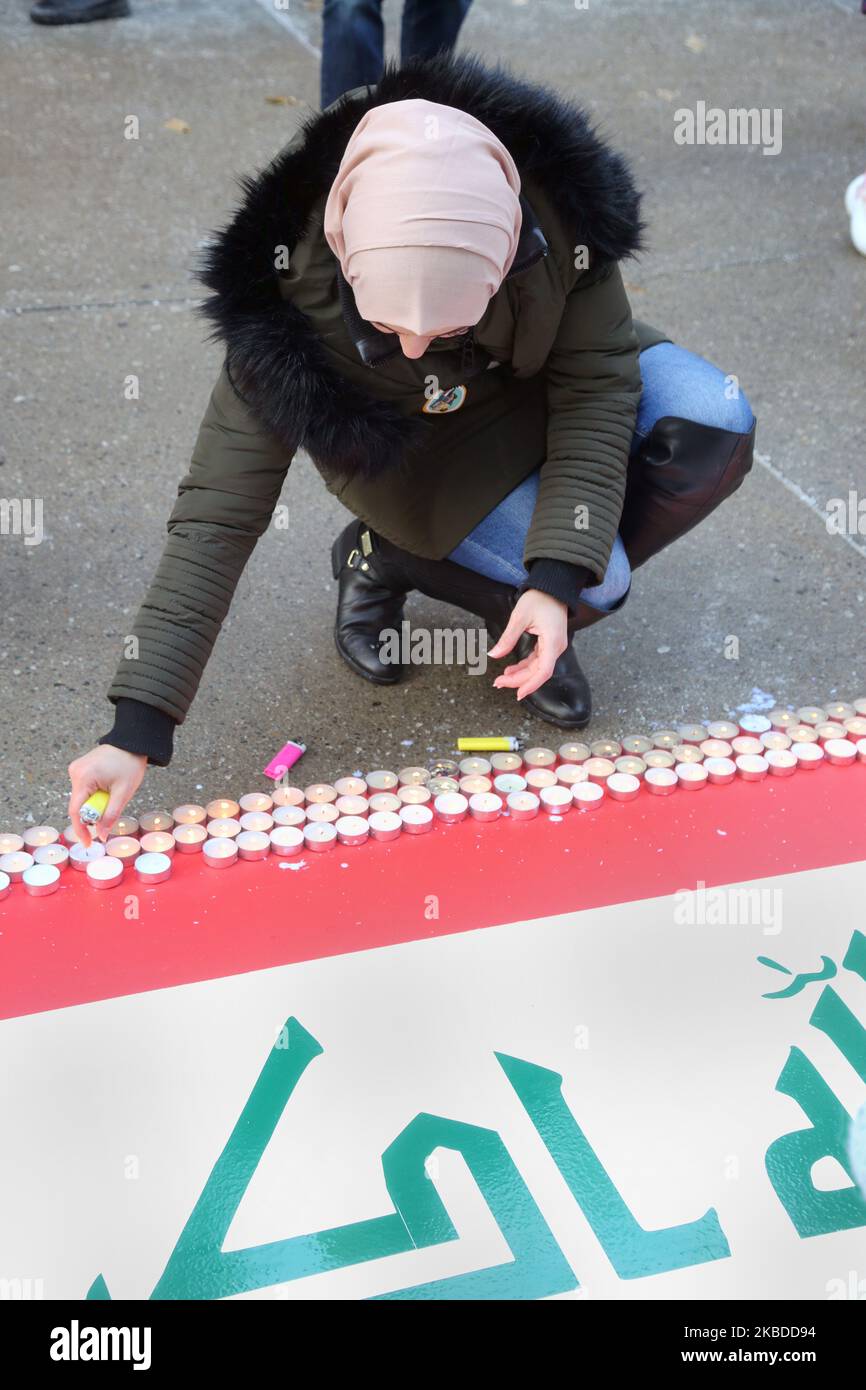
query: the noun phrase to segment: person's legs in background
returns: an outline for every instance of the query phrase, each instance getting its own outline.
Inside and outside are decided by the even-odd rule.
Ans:
[[[405,63],[413,58],[426,58],[432,56],[441,49],[451,50],[455,45],[462,24],[473,0],[405,0],[402,16],[401,31],[401,62]]]
[[[322,110],[352,88],[367,84],[375,85],[381,79],[384,62],[384,27],[381,11],[381,0],[324,0],[320,97]],[[472,0],[406,0],[402,13],[400,50],[402,64],[410,59],[431,57],[441,49],[452,50]]]

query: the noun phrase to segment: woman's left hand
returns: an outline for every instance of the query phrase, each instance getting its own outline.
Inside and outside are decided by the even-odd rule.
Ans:
[[[555,663],[568,646],[567,624],[568,620],[568,608],[564,603],[538,590],[530,589],[525,591],[516,604],[507,627],[497,643],[488,653],[491,658],[498,659],[509,654],[525,632],[536,636],[537,642],[531,654],[523,660],[507,668],[494,682],[494,688],[514,688],[517,692],[517,699],[521,700],[541,687],[551,676]]]

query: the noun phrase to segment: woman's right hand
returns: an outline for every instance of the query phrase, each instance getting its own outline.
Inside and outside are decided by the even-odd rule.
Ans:
[[[91,829],[102,842],[108,839],[113,825],[141,784],[147,767],[147,756],[130,753],[109,744],[100,744],[70,764],[68,770],[72,785],[69,807],[69,818],[76,835],[85,847],[91,843]],[[101,789],[110,793],[109,803],[99,822],[92,829],[80,820],[80,807],[93,792]]]

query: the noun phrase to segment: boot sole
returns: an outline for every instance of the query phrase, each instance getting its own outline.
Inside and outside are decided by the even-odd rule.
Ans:
[[[522,703],[522,708],[528,708],[538,718],[549,725],[565,730],[580,730],[588,727],[591,721],[591,713],[584,719],[580,721],[563,721],[551,717],[531,704],[528,696]]]

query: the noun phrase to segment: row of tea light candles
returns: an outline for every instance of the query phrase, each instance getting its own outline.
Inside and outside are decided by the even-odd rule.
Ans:
[[[596,809],[606,796],[617,801],[633,801],[643,785],[656,796],[732,783],[735,778],[754,781],[813,768],[825,760],[842,767],[866,759],[866,696],[853,702],[743,715],[738,722],[718,721],[591,743],[567,742],[556,752],[546,748],[436,761],[431,767],[407,767],[398,773],[382,770],[301,787],[287,786],[230,799],[119,818],[107,843],[80,844],[71,826],[62,833],[49,826],[32,827],[20,835],[0,832],[0,898],[18,881],[33,897],[54,893],[67,866],[85,872],[92,888],[116,887],[131,869],[144,886],[169,878],[175,853],[201,853],[209,868],[228,868],[240,859],[289,858],[306,851],[316,852],[430,831],[436,820],[449,824],[471,817],[484,823],[505,814],[516,820]]]

